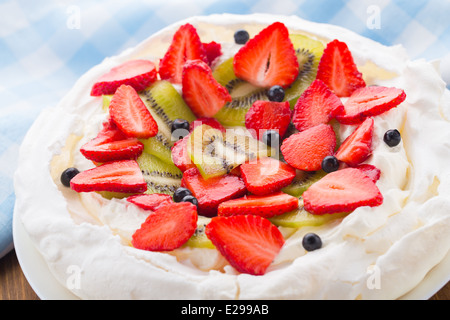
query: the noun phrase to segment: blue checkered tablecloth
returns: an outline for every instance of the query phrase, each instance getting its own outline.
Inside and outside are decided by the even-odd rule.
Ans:
[[[280,0],[276,1],[270,0],[182,0],[112,1],[0,0],[0,242],[0,258],[13,248],[12,233],[12,219],[15,197],[13,187],[13,179],[19,147],[25,134],[41,110],[57,103],[81,75],[108,56],[115,55],[127,48],[135,45],[163,27],[190,16],[218,13],[250,14],[258,12],[291,15],[314,21],[334,24],[342,26],[387,45],[400,44],[404,45],[412,58],[442,59],[443,78],[450,84],[450,0]]]

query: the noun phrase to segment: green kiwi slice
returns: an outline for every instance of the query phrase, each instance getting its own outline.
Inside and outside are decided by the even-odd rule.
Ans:
[[[295,197],[301,197],[304,191],[305,191],[313,184],[318,181],[326,175],[325,171],[321,170],[313,172],[309,172],[297,170],[297,174],[293,181],[290,185],[283,188],[282,191]]]
[[[205,233],[205,229],[206,225],[210,222],[211,218],[200,216],[198,216],[197,227],[194,233],[185,244],[187,246],[195,248],[207,248],[214,249],[215,247],[211,240],[207,237]]]

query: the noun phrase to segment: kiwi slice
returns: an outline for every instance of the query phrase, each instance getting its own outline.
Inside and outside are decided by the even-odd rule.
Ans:
[[[154,155],[144,152],[136,159],[147,184],[147,190],[145,193],[149,194],[156,193],[161,193],[173,195],[176,189],[180,187],[181,185],[182,172],[174,165],[163,161]]]
[[[298,228],[308,226],[319,226],[329,222],[336,219],[342,218],[349,214],[348,212],[332,214],[314,215],[306,211],[303,206],[303,200],[300,196],[299,201],[299,206],[296,210],[289,212],[270,218],[269,219],[274,225],[279,226],[291,228]]]
[[[316,78],[318,66],[325,47],[321,41],[313,39],[305,35],[299,34],[290,34],[290,38],[296,51],[297,58],[299,63],[299,75],[292,85],[285,89],[285,101],[289,101],[291,108],[294,108],[296,102],[299,97],[309,86]]]
[[[233,56],[223,62],[214,69],[213,76],[220,84],[226,88],[232,97],[232,101],[225,104],[214,117],[225,126],[245,126],[245,115],[249,109],[256,100],[268,100],[266,89],[257,87],[247,82],[236,77],[233,67]]]
[[[186,246],[197,248],[207,248],[214,249],[215,247],[211,240],[207,237],[205,233],[205,229],[206,225],[210,222],[211,218],[200,216],[198,216],[197,227],[194,233],[191,237],[186,243]]]
[[[290,185],[283,188],[282,191],[295,197],[300,197],[303,193],[305,191],[313,184],[318,181],[326,175],[325,171],[321,170],[313,172],[309,172],[297,170],[297,174],[293,181]]]

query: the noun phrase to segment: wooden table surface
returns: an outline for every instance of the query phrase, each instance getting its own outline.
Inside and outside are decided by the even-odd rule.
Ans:
[[[14,249],[0,260],[0,300],[39,300],[39,298],[30,286],[25,277],[20,267]],[[450,300],[450,281],[447,285],[434,295],[430,300]]]

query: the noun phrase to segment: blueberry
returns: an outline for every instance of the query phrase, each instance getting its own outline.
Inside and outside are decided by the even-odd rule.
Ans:
[[[178,187],[174,193],[173,198],[173,200],[176,202],[181,202],[184,197],[192,195],[191,191],[188,189],[183,187]]]
[[[183,119],[175,119],[172,123],[171,128],[172,138],[175,142],[176,141],[185,137],[185,136],[189,134],[189,131],[190,125],[188,121]]]
[[[322,246],[322,241],[320,237],[317,234],[313,233],[308,233],[303,237],[302,244],[305,250],[309,251],[313,251],[321,248]]]
[[[328,156],[324,158],[322,162],[322,168],[326,173],[330,173],[338,170],[339,168],[339,163],[338,159],[334,156]]]
[[[198,202],[197,198],[196,198],[192,195],[188,195],[182,198],[181,202],[189,202],[195,205],[196,206],[198,206]]]
[[[65,186],[68,187],[70,187],[70,182],[76,175],[80,173],[80,172],[77,168],[71,167],[72,168],[68,168],[62,172],[60,179],[61,183]]]
[[[267,146],[272,147],[278,147],[280,143],[280,136],[277,130],[268,130],[264,132],[262,136],[262,142],[266,144]]]
[[[242,30],[237,30],[234,35],[234,39],[236,44],[246,44],[250,37],[248,32],[246,30],[240,29]]]
[[[397,146],[401,141],[401,136],[400,132],[396,129],[391,129],[386,132],[384,136],[384,141],[388,146],[393,147]]]
[[[285,96],[285,92],[284,88],[278,85],[275,85],[268,89],[267,94],[268,97],[270,101],[277,102],[281,102],[284,100]]]

